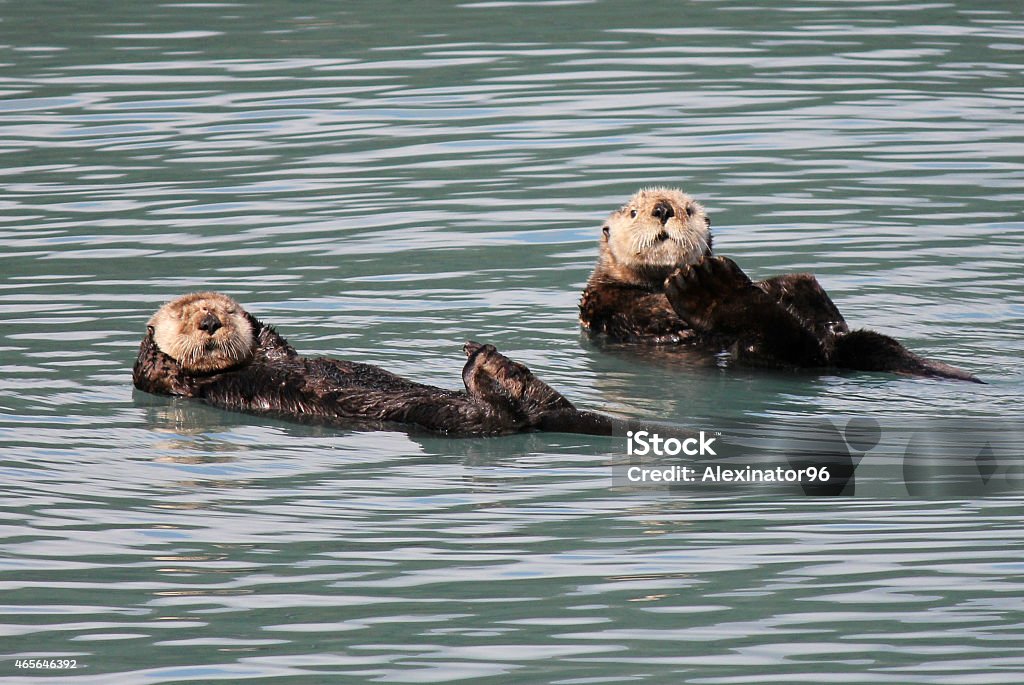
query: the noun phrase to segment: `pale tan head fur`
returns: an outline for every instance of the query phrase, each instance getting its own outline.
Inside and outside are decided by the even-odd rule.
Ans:
[[[589,282],[619,283],[660,288],[665,278],[678,266],[697,262],[703,256],[711,253],[710,221],[701,205],[680,190],[657,187],[640,190],[622,207],[609,216],[602,228],[600,258]]]
[[[210,292],[202,292],[181,296],[162,306],[149,321],[155,343],[160,350],[177,361],[188,372],[205,373],[220,371],[248,361],[252,358],[255,342],[253,328],[241,305],[226,295]]]

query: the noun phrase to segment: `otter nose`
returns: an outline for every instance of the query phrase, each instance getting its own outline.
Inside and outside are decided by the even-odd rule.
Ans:
[[[652,211],[652,216],[658,218],[663,225],[671,218],[676,215],[671,205],[667,202],[663,201],[659,201]]]
[[[198,328],[206,332],[210,335],[213,335],[222,325],[221,321],[212,313],[207,313],[198,324]]]

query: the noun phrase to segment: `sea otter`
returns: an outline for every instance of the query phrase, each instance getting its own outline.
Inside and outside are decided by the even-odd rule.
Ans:
[[[468,357],[462,375],[466,391],[449,390],[409,381],[375,366],[335,359],[303,357],[271,327],[262,323],[231,298],[215,292],[192,293],[168,302],[150,319],[132,374],[135,387],[154,394],[194,398],[220,409],[345,426],[377,426],[390,423],[403,424],[449,435],[496,435],[535,430],[611,435],[614,421],[608,416],[581,410],[536,377],[525,366],[505,358],[492,346],[469,342],[463,348]]]
[[[966,371],[917,356],[893,338],[866,329],[851,331],[834,303],[812,274],[785,274],[753,283],[731,259],[712,255],[711,223],[703,207],[691,197],[675,189],[655,188],[638,191],[626,205],[612,213],[603,225],[598,262],[586,285],[579,305],[581,323],[589,333],[617,341],[694,347],[716,353],[724,351],[737,362],[757,366],[828,368],[894,372],[907,375],[981,381]]]

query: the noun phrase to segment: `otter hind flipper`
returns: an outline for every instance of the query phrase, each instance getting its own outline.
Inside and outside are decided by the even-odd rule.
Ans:
[[[524,415],[530,426],[543,431],[600,435],[612,435],[617,420],[599,413],[576,409],[567,399],[535,376],[525,365],[512,361],[497,351],[495,346],[468,341],[463,348],[469,358],[462,374],[469,394],[500,406],[511,404],[513,413]]]
[[[717,341],[724,347],[731,349],[739,360],[759,365],[784,365],[802,367],[825,366],[825,356],[820,340],[793,314],[754,284],[732,259],[724,257],[707,257],[695,264],[679,267],[665,282],[665,294],[676,313],[708,339]]]
[[[813,274],[806,273],[780,275],[763,280],[756,284],[760,289],[799,319],[812,331],[819,340],[826,341],[837,335],[849,332],[846,321],[832,300]]]
[[[564,397],[545,383],[541,381],[524,365],[507,358],[492,345],[468,341],[463,348],[468,358],[463,370],[463,380],[470,395],[501,404],[508,402],[518,411],[533,420],[544,412],[574,409],[573,405]]]
[[[909,351],[898,341],[888,336],[866,329],[860,329],[838,337],[835,342],[832,361],[834,366],[852,370],[893,372],[911,376],[954,379],[980,383],[985,383],[969,372],[944,363],[926,359]]]

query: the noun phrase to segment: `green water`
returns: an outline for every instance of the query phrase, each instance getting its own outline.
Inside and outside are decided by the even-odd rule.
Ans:
[[[478,440],[321,429],[237,415],[133,392],[129,370],[149,314],[172,296],[200,288],[228,291],[302,351],[379,364],[416,380],[458,388],[464,339],[492,342],[583,406],[692,427],[782,425],[797,419],[876,419],[890,444],[912,423],[943,420],[941,435],[980,429],[1014,437],[998,456],[999,474],[1021,472],[1012,452],[1023,426],[1024,258],[1024,18],[1018,3],[709,2],[203,3],[0,2],[0,516],[0,683],[348,682],[669,683],[1018,683],[1024,679],[1022,488],[942,490],[940,496],[908,496],[900,469],[865,454],[854,497],[818,498],[742,485],[634,492],[613,486],[612,465],[627,450],[624,439],[545,434]],[[576,306],[605,216],[644,185],[677,185],[704,202],[713,220],[716,252],[732,256],[752,275],[814,270],[850,322],[899,336],[911,349],[967,369],[988,381],[984,386],[859,374],[791,374],[704,368],[592,345],[579,335]],[[25,668],[20,659],[74,659],[76,669]]]

